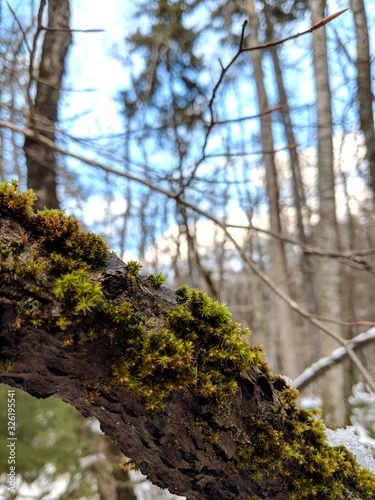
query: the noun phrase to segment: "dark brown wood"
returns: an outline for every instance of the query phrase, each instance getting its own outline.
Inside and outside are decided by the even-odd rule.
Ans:
[[[45,32],[40,62],[35,81],[36,94],[34,103],[29,95],[29,126],[35,131],[53,141],[55,140],[55,128],[58,118],[58,110],[63,78],[65,71],[66,58],[72,39],[72,35],[69,29],[70,13],[70,7],[69,0],[48,0],[48,30],[43,30],[40,18],[35,37]],[[25,137],[24,148],[27,166],[27,179],[28,187],[34,190],[38,198],[35,205],[36,209],[51,208],[59,208],[57,193],[57,164],[55,151],[38,141]],[[31,61],[31,82],[33,82],[33,61]],[[46,2],[41,2],[41,12],[43,6]]]

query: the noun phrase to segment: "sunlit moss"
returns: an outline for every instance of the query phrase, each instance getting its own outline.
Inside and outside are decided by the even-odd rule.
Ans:
[[[127,261],[126,267],[128,274],[129,275],[135,278],[139,273],[139,272],[142,267],[142,266],[139,262],[135,261],[129,261],[128,263]]]
[[[108,246],[104,240],[93,233],[82,231],[77,220],[74,217],[65,215],[64,211],[53,209],[40,211],[30,219],[30,225],[34,234],[39,235],[39,240],[49,248],[63,254],[64,258],[87,263],[94,267],[100,267],[108,259],[109,253]],[[57,261],[55,252],[55,260]]]
[[[77,220],[71,216],[66,216],[64,211],[54,209],[39,211],[35,215],[32,208],[37,196],[30,190],[24,193],[19,192],[18,183],[15,179],[0,184],[0,214],[5,217],[11,217],[19,221],[22,226],[27,230],[38,236],[39,242],[44,243],[50,251],[56,250],[66,259],[70,259],[89,264],[93,267],[100,267],[108,259],[109,251],[108,246],[104,240],[93,233],[82,231]],[[29,235],[25,234],[26,241]]]
[[[149,408],[160,407],[168,396],[174,391],[189,391],[193,394],[205,398],[215,398],[218,402],[235,393],[238,389],[236,378],[245,374],[247,370],[255,367],[263,370],[267,370],[263,360],[263,352],[258,347],[250,348],[244,336],[249,333],[247,329],[241,328],[239,324],[232,322],[230,313],[224,305],[210,299],[206,294],[199,290],[182,287],[176,293],[179,303],[166,314],[172,328],[157,332],[145,332],[141,329],[137,338],[133,340],[137,348],[132,350],[115,364],[114,373],[116,381],[147,398]]]
[[[156,287],[158,287],[164,284],[166,280],[166,279],[161,272],[157,274],[150,274],[149,273],[148,278],[152,284]]]
[[[72,305],[76,314],[81,312],[85,315],[96,307],[103,304],[103,297],[100,285],[92,283],[88,280],[88,274],[83,268],[64,275],[61,278],[57,279],[54,291],[56,297],[65,300],[68,306]]]
[[[18,187],[18,181],[14,180],[6,181],[0,184],[0,213],[6,216],[10,216],[18,220],[26,220],[30,218],[33,212],[33,204],[37,198],[31,189],[24,193],[20,193]]]

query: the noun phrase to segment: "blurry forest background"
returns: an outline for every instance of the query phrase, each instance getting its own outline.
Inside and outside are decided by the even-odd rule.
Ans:
[[[170,289],[185,284],[204,289],[211,297],[227,303],[235,320],[252,329],[251,341],[262,344],[272,370],[296,379],[305,369],[375,324],[375,175],[374,82],[375,4],[370,0],[153,0],[93,2],[74,0],[0,0],[0,181],[17,177],[22,189],[33,188],[38,196],[38,208],[60,208],[77,217],[85,227],[102,234],[123,260],[140,260],[146,273],[164,273]],[[17,498],[69,498],[134,499],[134,478],[117,466],[123,459],[96,429],[63,403],[52,400],[40,402],[17,392],[18,456],[18,472],[22,480]],[[373,438],[375,434],[374,402],[364,383],[374,378],[375,352],[369,340],[371,329],[356,351],[357,364],[345,358],[328,371],[309,378],[301,394],[322,404],[326,426],[338,427],[354,421]],[[118,21],[112,30],[97,23],[108,9]],[[138,488],[138,498],[164,498],[160,491]],[[38,485],[31,497],[22,492],[38,477]],[[100,82],[85,72],[92,67],[92,75],[101,74]],[[0,448],[0,465],[5,459],[5,447]],[[1,401],[6,399],[6,387],[1,387]],[[359,418],[357,405],[367,408]]]

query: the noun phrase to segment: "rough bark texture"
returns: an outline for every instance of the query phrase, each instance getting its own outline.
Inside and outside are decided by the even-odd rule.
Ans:
[[[55,137],[55,127],[58,117],[58,108],[62,82],[65,71],[65,59],[72,40],[72,35],[69,29],[70,11],[69,0],[48,0],[48,28],[44,38],[38,74],[36,81],[36,92],[35,101],[30,112],[30,127],[35,129],[41,134],[54,141]],[[27,166],[27,177],[28,187],[34,190],[38,197],[35,207],[42,209],[46,207],[51,208],[58,208],[59,204],[57,196],[57,167],[54,150],[32,139],[25,138],[24,148]]]
[[[312,44],[315,78],[318,140],[317,149],[319,209],[319,223],[317,229],[317,242],[321,248],[331,251],[337,251],[339,247],[339,241],[336,214],[335,187],[333,149],[333,137],[331,95],[329,80],[327,46],[325,27],[312,33]],[[335,427],[345,426],[349,421],[347,399],[348,395],[348,387],[347,378],[349,373],[344,364],[334,367],[330,375],[323,378],[322,394],[324,418],[328,426]],[[339,264],[335,261],[327,257],[322,259],[317,273],[316,291],[319,305],[319,313],[322,317],[341,318],[341,312]],[[326,0],[310,0],[311,20],[313,24],[324,18]],[[331,352],[338,347],[338,343],[330,337],[322,336],[322,352],[327,353]],[[337,333],[341,334],[340,327],[336,326]]]
[[[354,498],[373,498],[375,494],[374,477],[367,471],[361,471],[346,449],[334,449],[327,446],[321,422],[309,411],[296,408],[295,393],[281,377],[274,376],[259,356],[259,350],[243,344],[225,309],[199,292],[183,289],[190,299],[157,285],[156,280],[137,275],[135,263],[126,265],[113,254],[108,254],[102,241],[90,233],[81,232],[74,220],[55,210],[34,215],[30,206],[32,193],[18,194],[15,182],[0,184],[0,382],[19,388],[38,398],[58,397],[77,408],[84,417],[96,416],[102,429],[153,483],[191,499],[247,499]],[[185,360],[197,374],[196,384],[186,383],[177,365]],[[215,397],[220,388],[209,383],[222,377],[238,384],[220,398]],[[154,393],[170,384],[174,385],[160,405],[151,404]],[[175,349],[185,346],[182,358],[167,351],[165,346],[172,338]],[[142,385],[151,369],[153,375],[149,381],[151,389],[144,393]],[[131,368],[126,372],[119,371],[119,360]],[[240,370],[241,356],[246,356],[247,362]],[[155,349],[146,351],[150,338]],[[186,337],[193,339],[189,350]],[[168,368],[155,366],[162,361]],[[175,360],[172,367],[166,358]]]

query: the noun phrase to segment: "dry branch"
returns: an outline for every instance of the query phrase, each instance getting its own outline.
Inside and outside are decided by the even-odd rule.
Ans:
[[[293,382],[293,386],[300,390],[301,390],[327,371],[333,366],[341,361],[347,356],[347,350],[343,347],[339,347],[332,352],[329,356],[321,358],[303,371]],[[374,342],[375,338],[375,327],[366,332],[358,335],[349,341],[349,344],[352,349],[363,347],[368,344]]]

